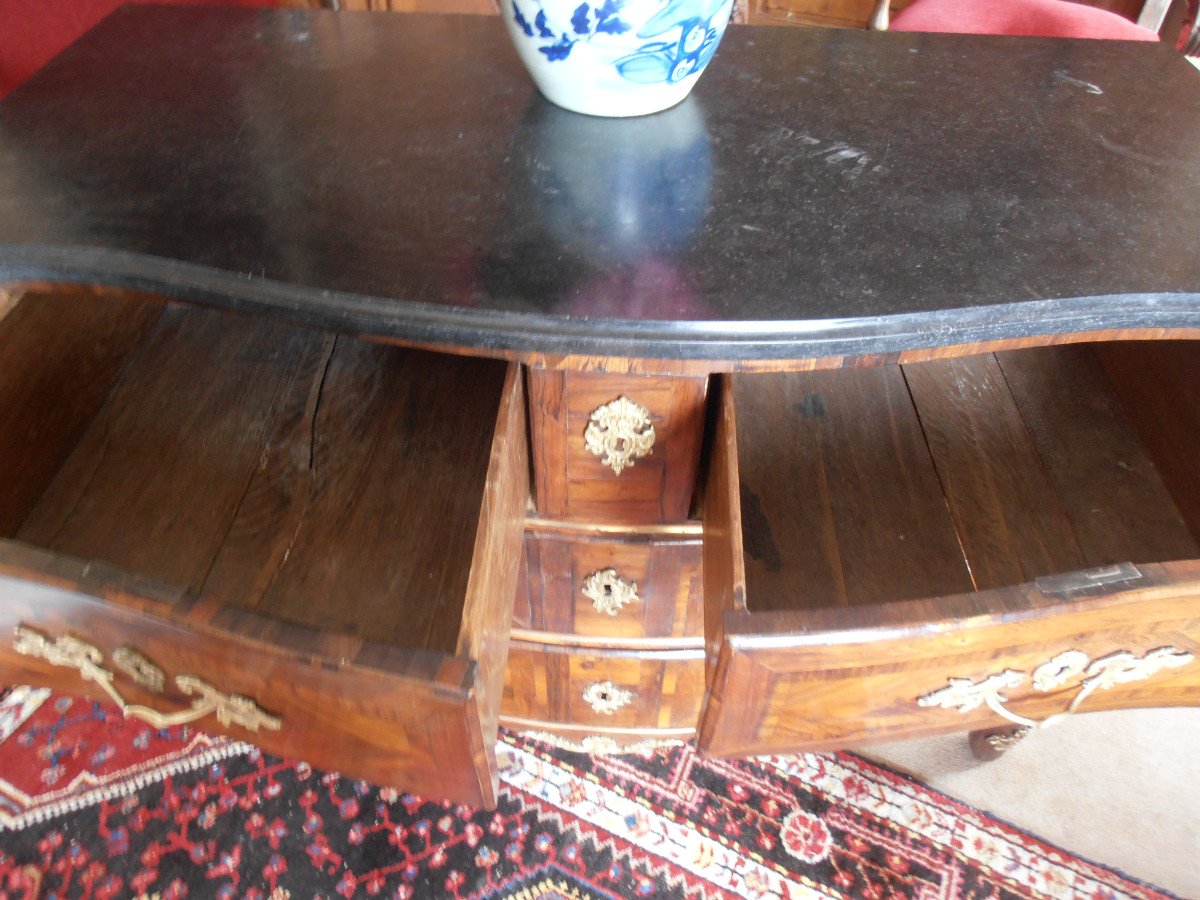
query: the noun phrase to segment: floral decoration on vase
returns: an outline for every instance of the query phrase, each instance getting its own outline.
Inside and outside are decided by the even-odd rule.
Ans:
[[[607,116],[639,115],[667,108],[683,100],[716,51],[732,10],[732,0],[561,0],[504,0],[505,18],[518,52],[542,92],[553,102],[574,111]]]

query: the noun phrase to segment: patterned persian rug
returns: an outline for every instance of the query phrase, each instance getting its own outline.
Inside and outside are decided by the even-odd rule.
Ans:
[[[125,718],[112,706],[18,687],[0,701],[0,898],[242,898],[379,897],[609,900],[613,898],[948,898],[1164,898],[1170,895],[1060,850],[892,772],[844,752],[728,762],[701,758],[688,746],[623,757],[587,757],[506,732],[499,747],[503,792],[498,810],[487,812],[420,798],[262,754],[253,747],[180,727],[159,731]]]

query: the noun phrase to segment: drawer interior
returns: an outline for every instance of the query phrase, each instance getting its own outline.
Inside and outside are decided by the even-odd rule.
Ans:
[[[0,482],[0,537],[81,560],[96,560],[217,602],[217,624],[237,625],[239,610],[358,641],[451,654],[463,652],[463,626],[474,618],[468,588],[506,369],[502,363],[401,349],[259,319],[129,297],[31,293],[0,322],[0,464],[10,476]]]
[[[1200,704],[1194,605],[1200,589],[1196,483],[1200,461],[1189,449],[1200,432],[1200,345],[1147,342],[1039,348],[920,363],[792,374],[734,376],[721,381],[706,495],[704,557],[707,694],[697,737],[703,751],[719,755],[809,751],[1016,723],[1029,725],[1068,712],[1139,706]]]
[[[957,359],[834,371],[734,376],[730,380],[736,419],[746,607],[750,612],[853,607],[1003,588],[1051,575],[1127,562],[1141,563],[1200,558],[1200,455],[1193,449],[1200,430],[1200,344],[1192,342],[1128,342],[1015,350]]]
[[[276,322],[125,295],[56,292],[27,294],[0,322],[0,574],[17,577],[0,598],[0,668],[69,690],[112,699],[149,722],[169,713],[250,738],[267,750],[422,794],[487,806],[496,803],[498,770],[494,752],[529,481],[522,378],[514,365],[380,345]],[[70,653],[58,658],[42,649],[65,638],[86,641],[109,668],[108,688],[83,677]],[[269,722],[229,716],[232,695],[269,714]],[[222,698],[196,712],[196,679]]]

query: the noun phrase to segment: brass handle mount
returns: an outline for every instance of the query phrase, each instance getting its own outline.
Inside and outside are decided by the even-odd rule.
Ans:
[[[1077,711],[1082,703],[1094,692],[1150,678],[1164,670],[1188,665],[1196,658],[1194,653],[1172,646],[1161,646],[1140,656],[1124,649],[1096,659],[1077,649],[1066,650],[1038,666],[1032,673],[1032,686],[1044,694],[1060,689],[1078,679],[1073,698],[1065,711],[1041,720],[1031,719],[1009,710],[1007,691],[1023,686],[1029,677],[1026,672],[1009,669],[994,672],[977,682],[969,677],[950,677],[945,686],[919,697],[916,702],[921,706],[956,710],[965,714],[984,704],[998,715],[1022,727],[1029,728],[1048,726]]]
[[[549,732],[539,731],[523,731],[522,736],[541,741],[571,752],[599,755],[639,754],[682,746],[684,741],[677,739],[658,739],[648,738],[625,744],[620,743],[610,736],[599,734],[587,735],[577,742]]]
[[[190,708],[169,713],[127,702],[114,683],[115,674],[104,665],[106,656],[99,648],[71,635],[61,635],[53,639],[41,631],[22,624],[15,629],[14,648],[20,654],[42,659],[53,665],[76,669],[84,681],[98,685],[122,711],[125,716],[136,718],[158,729],[194,722],[213,713],[222,726],[238,725],[252,731],[261,729],[276,730],[282,728],[282,719],[265,712],[250,698],[235,694],[225,694],[195,675],[181,674],[174,679],[175,686],[184,694],[193,698]],[[114,655],[114,664],[145,688],[161,691],[166,676],[140,653],[132,648],[120,648]]]

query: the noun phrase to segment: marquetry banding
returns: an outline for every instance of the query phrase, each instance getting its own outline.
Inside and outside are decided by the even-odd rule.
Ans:
[[[602,734],[590,734],[583,737],[578,741],[573,741],[550,732],[534,731],[523,731],[521,736],[545,742],[564,750],[592,755],[611,755],[644,753],[659,749],[667,749],[679,746],[684,742],[675,738],[659,739],[645,739],[627,744],[622,744],[610,736]]]
[[[589,651],[615,650],[625,655],[631,652],[644,651],[659,653],[686,651],[682,656],[674,655],[672,659],[703,659],[705,642],[702,635],[670,637],[635,637],[579,634],[569,634],[514,627],[510,633],[510,640],[516,644],[546,645],[571,650],[585,649]]]

